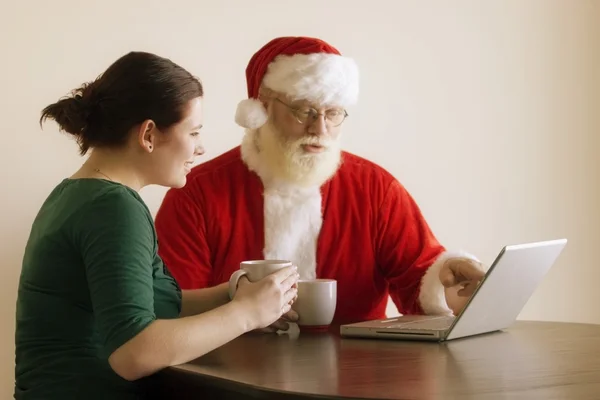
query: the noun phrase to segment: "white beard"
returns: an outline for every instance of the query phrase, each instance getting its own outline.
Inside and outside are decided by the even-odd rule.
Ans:
[[[269,121],[257,131],[248,131],[245,136],[243,145],[246,149],[246,161],[249,167],[261,177],[266,186],[279,185],[298,187],[309,187],[320,186],[332,177],[339,167],[341,160],[341,145],[339,137],[335,140],[319,138],[312,136],[307,136],[294,140],[282,140],[283,135],[279,134],[275,127]],[[316,154],[303,152],[302,145],[322,145],[326,150]]]
[[[298,271],[302,279],[316,279],[316,254],[318,237],[322,224],[321,206],[322,202],[320,186],[335,174],[341,162],[341,152],[340,139],[326,140],[308,136],[292,141],[284,141],[271,124],[267,123],[261,127],[259,131],[247,130],[241,145],[241,156],[246,165],[260,177],[264,186],[264,243],[263,254],[266,259],[280,259],[289,260],[298,266]],[[326,149],[318,154],[305,153],[302,148],[302,144],[318,144]]]

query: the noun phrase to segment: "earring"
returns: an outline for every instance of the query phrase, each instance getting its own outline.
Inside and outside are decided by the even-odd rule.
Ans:
[[[149,148],[149,150],[152,150],[152,145],[150,145]]]

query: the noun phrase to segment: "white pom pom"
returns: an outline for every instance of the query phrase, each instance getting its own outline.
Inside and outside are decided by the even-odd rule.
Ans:
[[[263,105],[259,100],[252,98],[241,101],[237,107],[235,117],[235,122],[242,127],[250,129],[257,129],[266,123],[268,117],[267,112]]]

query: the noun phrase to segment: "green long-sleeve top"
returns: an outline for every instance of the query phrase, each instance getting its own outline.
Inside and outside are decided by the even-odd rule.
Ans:
[[[15,399],[110,399],[115,400],[141,398],[151,378],[129,383],[117,375],[107,363],[111,353],[139,333],[156,319],[176,318],[181,310],[181,291],[166,269],[157,252],[158,246],[152,216],[138,193],[121,184],[99,179],[64,179],[52,192],[42,206],[33,224],[25,252],[18,290],[15,342],[16,346]]]

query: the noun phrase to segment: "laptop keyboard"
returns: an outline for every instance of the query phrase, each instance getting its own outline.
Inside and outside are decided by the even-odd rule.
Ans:
[[[402,328],[400,329],[431,330],[444,330],[449,328],[452,324],[455,318],[456,317],[450,316],[442,316],[438,317],[433,317],[424,319],[420,319],[412,321],[406,321],[395,324],[387,325],[386,328],[389,329],[395,329]]]

